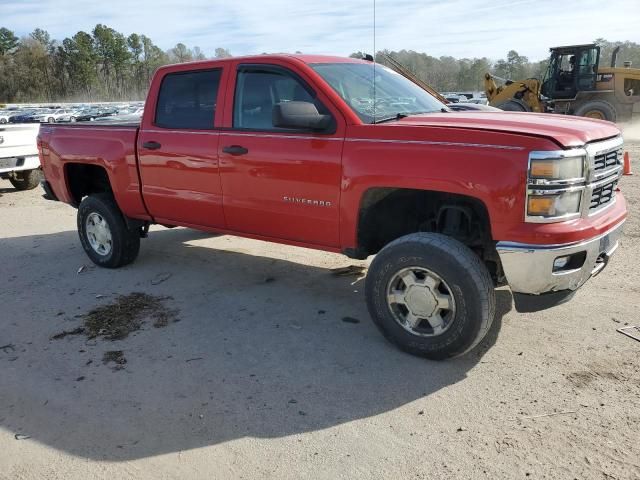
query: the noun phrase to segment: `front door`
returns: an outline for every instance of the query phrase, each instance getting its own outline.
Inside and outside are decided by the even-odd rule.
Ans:
[[[229,229],[264,236],[326,246],[339,246],[339,208],[341,173],[341,155],[345,128],[336,121],[337,114],[326,107],[327,101],[312,90],[299,75],[281,66],[261,64],[238,65],[234,85],[232,129],[220,133],[219,152],[226,221]],[[321,113],[330,113],[334,118],[334,125],[327,132],[298,131],[286,130],[274,127],[272,121],[272,109],[275,104],[292,100],[313,102]]]
[[[144,115],[152,120],[142,126],[138,139],[139,162],[143,196],[148,210],[158,223],[173,223],[225,228],[218,158],[219,131],[213,131],[219,97],[224,98],[220,88],[222,68],[206,70],[187,70],[167,74],[162,78],[156,103],[154,115]]]

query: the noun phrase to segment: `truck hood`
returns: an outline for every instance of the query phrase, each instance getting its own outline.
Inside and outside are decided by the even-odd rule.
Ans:
[[[512,112],[450,112],[448,113],[433,113],[421,115],[410,116],[387,125],[408,126],[422,126],[445,127],[480,130],[485,130],[549,138],[565,148],[578,147],[591,142],[620,135],[620,130],[611,122],[565,115]]]

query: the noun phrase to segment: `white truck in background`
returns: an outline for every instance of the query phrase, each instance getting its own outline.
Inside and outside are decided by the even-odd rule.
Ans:
[[[37,137],[39,129],[39,124],[26,124],[12,125],[2,124],[0,128],[0,178],[8,180],[18,190],[28,190],[37,187],[41,179],[43,178],[37,148]]]

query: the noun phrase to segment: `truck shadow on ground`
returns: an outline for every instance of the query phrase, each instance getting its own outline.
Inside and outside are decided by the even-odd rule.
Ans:
[[[143,244],[137,263],[117,271],[90,267],[74,232],[3,239],[0,257],[4,275],[0,280],[0,300],[3,306],[0,324],[0,345],[11,344],[0,353],[0,427],[71,454],[100,460],[121,461],[207,446],[243,437],[273,438],[326,429],[355,420],[369,418],[418,401],[408,414],[427,419],[432,393],[463,380],[497,338],[504,315],[511,309],[511,293],[499,290],[496,319],[486,341],[465,357],[445,362],[431,362],[404,354],[386,342],[370,321],[362,294],[363,282],[351,277],[335,277],[326,269],[295,262],[199,245],[210,236],[185,229],[155,231]],[[123,341],[89,340],[79,335],[51,341],[54,334],[83,324],[78,315],[118,295],[138,291],[170,297],[168,305],[179,310],[179,321],[164,328],[146,327]],[[127,359],[126,369],[116,371],[101,362],[105,351],[122,350]],[[165,271],[166,280],[154,286],[152,280]],[[344,322],[343,317],[355,318],[359,323]],[[419,409],[428,411],[424,417],[417,416]],[[79,265],[87,267],[78,275]]]

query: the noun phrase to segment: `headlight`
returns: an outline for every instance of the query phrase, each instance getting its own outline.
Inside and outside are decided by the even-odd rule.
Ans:
[[[561,182],[584,180],[584,156],[549,159],[541,159],[531,158],[530,163],[529,178],[532,180],[546,180],[552,182],[556,181]]]
[[[527,204],[527,215],[530,217],[539,217],[543,222],[544,219],[563,218],[580,212],[580,205],[582,194],[582,189],[574,191],[565,191],[558,193],[553,193],[547,190],[541,191],[533,191],[529,193]]]
[[[526,221],[531,222],[555,222],[568,220],[580,216],[582,198],[586,183],[586,166],[587,152],[583,149],[573,149],[571,150],[547,151],[535,151],[530,153],[529,158],[528,181],[525,213]]]

